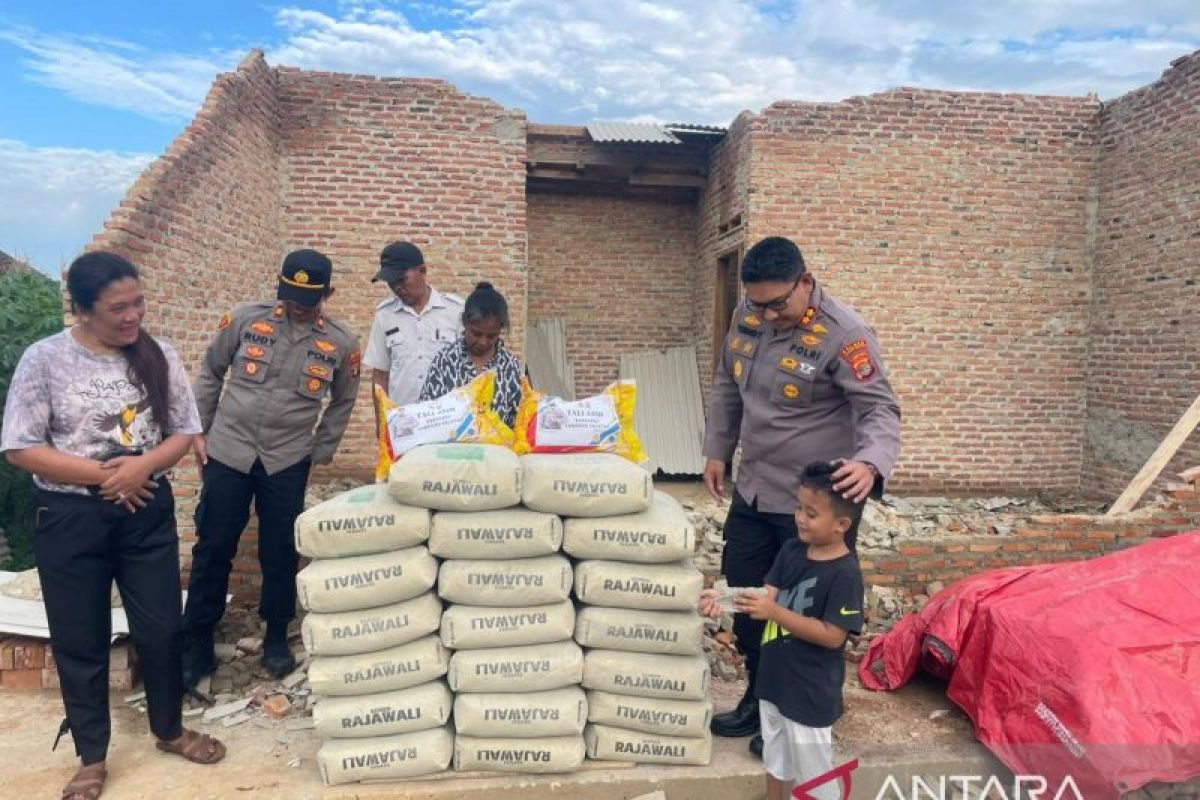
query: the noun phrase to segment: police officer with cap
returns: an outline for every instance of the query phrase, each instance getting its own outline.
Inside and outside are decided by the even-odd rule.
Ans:
[[[195,516],[197,534],[184,617],[185,636],[184,681],[189,688],[215,669],[214,630],[224,613],[230,570],[253,501],[259,518],[258,551],[263,581],[259,613],[267,624],[261,664],[276,677],[295,669],[295,660],[287,646],[287,625],[295,617],[297,556],[293,536],[294,520],[302,510],[311,465],[330,463],[346,430],[357,394],[361,357],[358,338],[350,329],[324,313],[324,301],[333,295],[331,261],[317,250],[303,249],[288,253],[278,276],[277,301],[243,303],[221,317],[216,335],[207,351],[194,388],[204,434],[196,437],[196,457],[202,471],[202,489]]]
[[[401,405],[418,401],[432,358],[446,346],[456,341],[462,330],[463,300],[455,295],[438,291],[427,282],[427,265],[419,248],[409,242],[397,241],[384,246],[380,256],[380,269],[372,280],[385,282],[395,295],[378,303],[364,359],[365,366],[372,370],[372,381],[384,389],[392,401]]]

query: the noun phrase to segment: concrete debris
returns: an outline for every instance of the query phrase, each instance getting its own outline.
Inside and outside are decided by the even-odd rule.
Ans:
[[[183,719],[196,717],[201,715],[205,712],[205,708],[193,708],[191,709],[187,709],[182,712]]]
[[[239,652],[235,644],[222,642],[214,644],[214,650],[217,660],[222,663],[229,663],[235,660],[239,656]]]
[[[255,655],[262,651],[262,639],[257,637],[245,637],[238,640],[236,644],[236,650],[241,653],[249,655]]]
[[[205,722],[211,722],[225,718],[243,711],[251,702],[251,698],[245,698],[216,706],[207,710],[202,717]]]
[[[307,680],[306,664],[281,680],[281,685],[286,689],[294,689],[300,686]]]
[[[289,718],[285,724],[285,730],[291,731],[309,730],[315,728],[315,721],[313,717],[310,716],[306,717]]]
[[[248,708],[244,710],[232,715],[224,717],[221,721],[221,725],[227,728],[236,726],[244,723],[255,717],[255,711]]]
[[[693,562],[697,568],[706,575],[715,577],[721,575],[721,559],[724,546],[723,528],[729,507],[728,503],[720,503],[710,500],[700,504],[685,503],[684,507],[696,531],[696,539],[697,547]]]
[[[720,631],[714,634],[706,630],[703,642],[703,650],[709,663],[713,679],[725,681],[736,681],[746,678],[744,659],[737,651],[735,647],[735,637],[728,631]]]
[[[929,720],[936,720],[950,717],[953,712],[949,709],[938,709],[931,712],[929,716]]]
[[[133,704],[145,700],[146,695],[144,691],[140,691],[124,697],[123,701],[128,704]]]

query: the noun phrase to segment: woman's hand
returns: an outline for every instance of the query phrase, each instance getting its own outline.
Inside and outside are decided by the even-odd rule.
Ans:
[[[105,500],[124,506],[131,514],[146,506],[158,484],[151,477],[154,468],[145,456],[120,456],[100,464],[107,477],[100,487],[100,494]]]

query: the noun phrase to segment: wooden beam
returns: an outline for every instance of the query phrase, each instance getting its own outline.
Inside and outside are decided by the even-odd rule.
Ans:
[[[629,177],[630,185],[655,186],[665,186],[699,188],[705,187],[708,181],[703,175],[671,173],[640,172]]]
[[[1180,418],[1142,468],[1110,508],[1105,515],[1110,516],[1130,511],[1137,503],[1200,422],[1200,396],[1198,396],[1189,408]]]

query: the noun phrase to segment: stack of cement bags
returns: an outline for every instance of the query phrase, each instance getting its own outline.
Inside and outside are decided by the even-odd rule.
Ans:
[[[564,514],[564,550],[577,560],[574,589],[580,603],[574,639],[586,649],[583,685],[588,691],[589,724],[584,732],[588,756],[593,759],[678,764],[707,764],[711,757],[709,670],[702,652],[703,620],[695,610],[704,579],[691,562],[696,532],[681,506],[670,496],[653,490],[649,476],[643,469],[616,456],[535,456],[525,456],[525,504]]]
[[[316,757],[323,777],[329,785],[360,780],[411,777],[445,770],[451,759],[454,739],[449,725],[453,697],[442,678],[448,670],[449,656],[436,633],[440,623],[441,603],[431,590],[437,578],[437,563],[425,545],[431,529],[430,511],[399,503],[389,497],[383,484],[353,489],[308,510],[296,520],[296,543],[298,552],[315,560],[297,575],[298,599],[308,613],[302,624],[303,641],[310,656],[309,683],[318,699],[313,711],[315,729],[325,740]]]
[[[454,767],[460,771],[564,772],[577,768],[585,758],[582,734],[588,712],[582,688],[583,651],[571,639],[576,618],[570,596],[574,577],[569,560],[560,554],[563,524],[557,515],[520,507],[522,472],[518,457],[507,449],[489,445],[451,444],[423,446],[407,453],[391,470],[392,496],[434,509],[430,551],[443,560],[438,577],[438,595],[448,603],[439,628],[443,644],[453,651],[447,680],[455,693],[453,712],[455,730]]]

